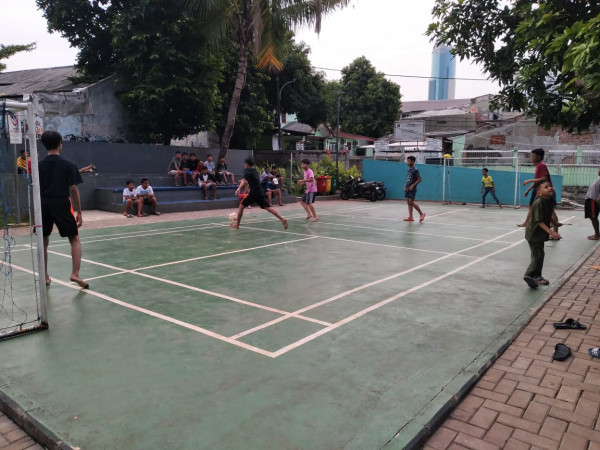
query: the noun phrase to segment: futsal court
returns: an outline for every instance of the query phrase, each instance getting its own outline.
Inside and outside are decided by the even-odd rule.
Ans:
[[[50,329],[1,342],[0,389],[71,446],[87,449],[139,448],[218,449],[356,449],[403,448],[464,385],[485,365],[596,244],[586,239],[592,228],[581,211],[558,211],[563,240],[547,242],[544,276],[552,282],[548,288],[531,289],[521,280],[530,256],[523,229],[515,226],[525,218],[526,208],[520,209],[422,203],[427,216],[423,223],[401,221],[407,214],[406,202],[317,202],[319,222],[304,221],[305,213],[297,204],[280,209],[290,223],[287,231],[276,218],[255,208],[243,218],[239,231],[228,227],[228,209],[221,216],[175,222],[145,223],[140,220],[135,225],[81,230],[83,250],[82,276],[90,282],[90,290],[82,291],[70,281],[69,243],[53,234],[49,250],[51,284],[47,290]],[[12,259],[16,279],[28,275],[30,237],[18,237]]]

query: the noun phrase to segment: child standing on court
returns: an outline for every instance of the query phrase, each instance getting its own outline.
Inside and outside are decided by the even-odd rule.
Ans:
[[[586,237],[590,240],[600,240],[600,230],[598,217],[599,213],[600,199],[600,177],[588,188],[585,198],[585,218],[589,218],[591,220],[594,231],[593,235]],[[600,176],[600,168],[597,173]]]
[[[415,165],[416,158],[412,155],[407,157],[407,164],[408,166],[406,183],[404,188],[405,196],[407,200],[409,216],[403,220],[409,222],[414,221],[413,216],[413,207],[420,215],[419,222],[423,222],[425,215],[414,200],[417,192],[417,186],[422,180],[419,172]]]
[[[533,188],[537,196],[531,207],[531,214],[526,226],[525,238],[528,242],[531,252],[531,261],[527,269],[523,279],[531,288],[536,288],[540,285],[548,285],[549,281],[542,277],[542,269],[544,261],[544,242],[550,238],[556,239],[559,237],[558,233],[550,228],[555,204],[553,197],[554,192],[553,188],[548,181],[538,181]]]
[[[303,175],[303,179],[298,180],[299,184],[304,184],[306,188],[302,196],[301,204],[307,214],[306,220],[311,219],[311,223],[317,221],[318,217],[314,207],[315,196],[317,191],[313,172],[310,166],[310,161],[304,158],[301,162],[301,166],[304,172]]]
[[[239,228],[244,209],[253,203],[257,203],[261,209],[264,209],[272,214],[282,222],[284,229],[288,228],[287,220],[278,213],[277,210],[270,206],[264,190],[261,185],[260,181],[260,177],[258,173],[254,168],[254,160],[251,158],[246,158],[244,165],[244,174],[239,186],[235,193],[237,197],[241,192],[245,192],[246,188],[249,188],[248,194],[240,203],[238,209],[236,221],[229,225],[234,228]]]
[[[496,202],[501,209],[502,207],[500,202],[497,198],[495,194],[495,186],[492,177],[488,175],[488,169],[483,167],[482,172],[482,187],[481,191],[482,195],[482,203],[481,208],[485,208],[485,200],[488,193],[491,193],[492,197]]]

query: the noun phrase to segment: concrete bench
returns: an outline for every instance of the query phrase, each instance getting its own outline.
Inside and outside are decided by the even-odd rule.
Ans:
[[[239,204],[239,199],[234,195],[238,185],[222,185],[217,187],[217,194],[218,198],[215,200],[204,200],[204,193],[203,189],[197,186],[152,186],[158,203],[158,211],[163,212],[181,212],[216,209],[231,208],[237,208]],[[124,208],[122,197],[123,187],[98,187],[94,191],[96,209],[105,211],[122,213]],[[285,203],[292,203],[296,201],[295,197],[283,195],[281,200]],[[144,205],[144,211],[148,213],[152,210],[149,205]],[[213,190],[209,188],[209,199]]]

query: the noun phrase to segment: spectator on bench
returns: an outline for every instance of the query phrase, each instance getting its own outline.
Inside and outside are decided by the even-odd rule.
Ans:
[[[136,192],[137,201],[138,205],[138,217],[144,217],[148,215],[143,212],[143,204],[151,205],[153,210],[153,215],[160,215],[161,213],[157,211],[157,201],[152,188],[149,184],[148,178],[141,178],[141,185],[137,187]]]
[[[271,167],[268,165],[266,163],[260,176],[260,180],[261,184],[264,189],[270,206],[272,206],[272,196],[278,197],[278,202],[279,206],[283,206],[281,199],[281,191],[278,186],[276,179],[271,173]]]
[[[126,184],[127,186],[123,191],[123,202],[125,205],[125,209],[123,213],[124,216],[128,217],[132,216],[128,211],[137,204],[137,192],[135,184],[132,180],[128,180]]]
[[[168,167],[168,174],[174,176],[174,185],[179,186],[177,183],[179,175],[182,175],[184,185],[187,185],[186,171],[181,169],[181,152],[176,151],[174,156],[171,160]]]
[[[191,177],[191,183],[187,184],[192,186],[196,185],[196,180],[198,176],[200,171],[199,166],[200,161],[196,159],[195,153],[190,153],[187,163],[187,167],[186,174]]]
[[[278,188],[283,192],[283,178],[280,172],[278,171],[276,166],[272,166],[271,173],[274,176],[273,181],[276,182]]]
[[[199,186],[203,188],[204,194],[204,200],[208,200],[208,187],[212,187],[212,195],[211,200],[217,198],[216,190],[217,186],[216,181],[213,175],[209,172],[208,167],[204,166],[198,178],[198,182]]]
[[[204,163],[204,164],[207,168],[210,174],[214,176],[213,177],[216,175],[215,170],[215,164],[213,160],[213,156],[212,154],[208,154],[207,156],[207,160]]]
[[[231,178],[231,184],[235,184],[234,175],[233,173],[228,171],[225,157],[221,156],[218,162],[216,167],[216,171],[218,176],[218,181],[224,184],[228,184],[227,181],[227,177],[230,176]]]

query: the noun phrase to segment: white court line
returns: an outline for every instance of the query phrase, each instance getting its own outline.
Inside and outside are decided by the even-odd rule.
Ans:
[[[281,245],[305,241],[306,240],[316,239],[318,236],[310,236],[300,239],[292,240],[273,243],[255,247],[241,249],[207,255],[181,260],[165,263],[133,269],[133,271],[137,271],[148,270],[161,267],[201,260],[211,258],[234,254]]]
[[[357,292],[376,285],[402,276],[419,270],[436,263],[454,256],[464,256],[460,254],[489,244],[493,242],[500,242],[499,239],[522,230],[514,230],[489,240],[438,258],[395,274],[361,285],[329,298],[292,312],[286,315],[265,323],[230,337],[238,339],[244,336],[268,327],[284,320],[297,314],[301,314]],[[480,261],[480,257],[476,257],[476,261]]]
[[[272,353],[271,357],[276,358],[327,333],[332,331],[361,317],[364,315],[407,295],[414,292],[431,285],[452,275],[484,260],[490,257],[510,249],[520,244],[525,240],[521,240],[510,245],[504,248],[488,254],[435,278],[406,290],[367,308],[364,309],[330,326],[318,331]]]
[[[391,229],[379,228],[368,226],[350,225],[341,223],[331,222],[320,222],[324,224],[352,228],[366,229],[370,230],[401,234],[408,234],[425,236],[438,237],[448,239],[468,240],[473,241],[486,241],[486,239],[478,238],[473,238],[460,236],[442,235],[435,234],[401,230],[395,229]]]
[[[167,279],[143,273],[137,272],[138,268],[130,270],[82,258],[83,262],[107,268],[116,271],[116,273],[104,275],[102,278],[123,274],[132,274],[186,289],[220,298],[237,303],[282,315],[288,315],[290,312],[243,300],[238,298],[177,282]],[[308,238],[260,246],[248,249],[238,250],[223,253],[222,255],[236,253],[244,251],[256,250],[277,245],[307,240],[317,238],[315,237],[308,237]],[[312,318],[305,318],[300,315],[294,315],[299,319],[323,325],[328,324],[327,322]],[[70,255],[64,254],[56,251],[48,250],[49,254],[70,258]],[[161,265],[153,267],[160,267]]]
[[[191,330],[228,343],[260,354],[266,356],[273,357],[272,352],[235,340],[211,331],[168,316],[128,303],[122,301],[90,289],[83,290],[78,286],[72,283],[67,283],[57,279],[53,279],[53,283],[61,285],[102,299],[120,306],[142,313],[167,322],[172,323]],[[12,267],[21,271],[38,276],[38,274],[30,270],[13,264]]]
[[[373,246],[377,246],[411,251],[449,255],[450,253],[446,252],[416,248],[399,246],[388,244],[382,244],[373,242],[356,240],[344,238],[340,238],[315,234],[310,234],[295,232],[252,227],[244,226],[243,229],[244,229],[274,233],[279,233],[292,234],[300,236],[313,236],[321,239],[339,241]],[[472,258],[471,256],[465,255],[458,255],[468,258]]]

